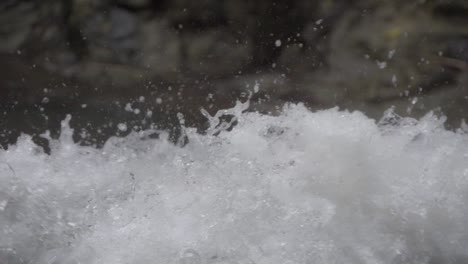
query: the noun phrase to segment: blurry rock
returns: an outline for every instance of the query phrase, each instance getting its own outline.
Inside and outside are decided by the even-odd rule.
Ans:
[[[462,36],[456,39],[448,41],[446,56],[460,60],[467,62],[468,62],[468,33],[466,36]]]
[[[310,6],[316,6],[308,1],[277,1],[273,2],[269,1],[241,1],[229,0],[225,2],[225,11],[228,22],[237,38],[248,43],[252,46],[251,61],[251,65],[258,68],[263,67],[268,67],[278,59],[286,43],[298,43],[302,40],[297,36],[302,32],[304,24],[307,18],[312,14],[308,13]],[[303,5],[306,2],[310,3]]]
[[[111,25],[111,37],[118,40],[119,39],[126,38],[134,34],[135,35],[137,22],[135,16],[129,12],[123,9],[117,8],[113,8],[110,13]]]
[[[468,17],[468,2],[463,0],[438,0],[436,1],[427,1],[432,8],[433,13],[437,16],[440,16],[450,20],[466,20]]]
[[[285,45],[281,54],[277,61],[271,65],[271,69],[279,71],[287,74],[290,78],[295,79],[299,76],[307,75],[316,70],[321,64],[324,58],[314,50],[306,49],[302,43],[296,44],[291,44]]]
[[[190,0],[173,0],[168,2],[167,12],[166,14],[173,26],[177,28],[181,27],[187,29],[203,29],[217,26],[224,23],[224,16],[223,1],[215,0],[200,0],[196,1]]]
[[[141,66],[147,69],[155,75],[170,79],[174,79],[180,73],[181,61],[181,47],[180,38],[176,32],[170,29],[167,20],[161,20],[155,19],[143,24],[141,29],[140,42],[141,43],[140,52],[137,59],[140,65]]]
[[[241,43],[232,36],[218,30],[213,30],[198,34],[188,34],[184,35],[184,39],[186,51],[187,52],[185,64],[189,70],[197,73],[215,76],[224,75],[230,75],[234,74],[247,64],[250,58],[251,50],[249,45]]]
[[[468,1],[462,0],[405,1],[345,0],[322,1],[290,0],[269,1],[265,0],[200,0],[69,0],[65,1],[47,0],[36,1],[4,0],[0,4],[0,56],[15,56],[2,61],[0,68],[5,69],[1,94],[14,100],[23,99],[28,102],[41,102],[43,98],[41,90],[52,82],[61,84],[61,78],[73,78],[73,82],[91,84],[105,90],[100,98],[110,95],[117,97],[139,93],[145,89],[142,83],[152,80],[185,86],[188,94],[195,96],[206,87],[211,87],[210,94],[229,94],[226,105],[252,87],[256,81],[260,81],[260,91],[253,99],[269,97],[271,103],[264,108],[269,109],[286,101],[301,101],[318,108],[340,105],[351,108],[376,109],[394,104],[403,109],[417,96],[417,102],[410,112],[424,111],[438,104],[454,104],[450,111],[459,115],[466,109],[465,93],[468,56],[468,34],[465,26],[468,22]],[[56,89],[59,97],[72,94],[70,88],[59,85]],[[75,88],[74,94],[95,93],[83,88]],[[445,95],[457,96],[451,102]]]
[[[61,36],[62,24],[60,20],[61,10],[61,3],[56,1],[46,1],[37,2],[31,1],[9,1],[0,6],[0,32],[2,39],[0,46],[0,52],[11,53],[23,53],[31,55],[35,55],[40,50],[42,51],[55,48],[60,45],[59,41],[64,39]]]
[[[137,33],[137,28],[138,22],[135,15],[123,9],[117,8],[112,8],[109,13],[100,12],[93,15],[90,19],[86,21],[86,26],[84,27],[83,34],[89,46],[89,55],[92,59],[96,59],[101,61],[112,62],[127,63],[131,61],[137,52],[138,48]]]
[[[147,7],[151,4],[151,0],[118,0],[117,3],[130,7],[134,8],[138,8]]]
[[[16,52],[27,39],[33,29],[33,25],[36,23],[39,14],[35,11],[35,7],[33,3],[14,1],[9,2],[19,2],[14,5],[10,4],[0,10],[1,13],[0,18],[0,31],[2,36],[2,40],[0,43],[0,52],[6,52],[11,53]]]
[[[422,10],[399,11],[399,7],[390,4],[380,6],[365,16],[361,16],[360,11],[350,12],[342,19],[330,37],[330,53],[328,60],[330,71],[327,76],[319,76],[324,82],[323,86],[330,87],[335,87],[344,98],[356,100],[383,100],[400,96],[431,85],[434,80],[444,79],[445,73],[442,66],[433,59],[443,48],[443,44],[436,40],[436,36],[433,32],[437,32],[441,26],[434,23],[429,15]]]

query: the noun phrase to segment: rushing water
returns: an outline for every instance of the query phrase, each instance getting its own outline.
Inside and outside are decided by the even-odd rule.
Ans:
[[[260,264],[305,263],[466,263],[468,242],[468,135],[463,131],[451,132],[443,128],[443,119],[430,114],[420,120],[398,117],[390,111],[378,123],[359,112],[343,112],[336,109],[312,112],[300,105],[290,105],[277,117],[251,113],[240,114],[246,106],[241,104],[212,117],[205,113],[211,125],[206,135],[198,134],[192,129],[184,129],[189,142],[183,147],[170,143],[165,132],[153,131],[132,134],[124,138],[111,138],[102,150],[73,144],[66,119],[60,140],[51,140],[52,152],[48,156],[25,135],[9,149],[0,152],[0,263],[72,264],[81,263],[111,264],[168,263],[188,264],[217,263]],[[224,113],[237,116],[237,125],[230,131],[225,131],[229,124],[221,125],[217,121]],[[159,133],[159,139],[151,139],[150,133]]]

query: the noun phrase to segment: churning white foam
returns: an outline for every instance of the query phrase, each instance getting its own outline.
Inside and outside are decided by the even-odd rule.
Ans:
[[[65,123],[60,141],[52,141],[52,154],[47,156],[26,135],[7,150],[0,151],[0,259],[5,263],[71,264],[84,263],[115,264],[132,263],[176,263],[180,264],[225,263],[252,264],[303,263],[448,263],[466,260],[468,243],[468,136],[464,131],[453,132],[443,129],[443,119],[430,114],[418,121],[399,117],[389,112],[377,123],[358,112],[349,113],[334,109],[312,113],[300,105],[288,105],[278,117],[247,113],[237,116],[237,125],[230,132],[222,131],[216,136],[198,134],[192,129],[185,130],[189,143],[182,147],[170,143],[163,133],[159,139],[150,139],[143,134],[134,133],[125,138],[113,138],[101,149],[79,146],[71,141],[71,131]]]

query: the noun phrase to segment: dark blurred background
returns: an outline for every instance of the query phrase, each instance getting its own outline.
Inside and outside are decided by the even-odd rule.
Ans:
[[[217,109],[231,107],[237,99],[242,99],[258,83],[261,91],[252,98],[252,109],[274,115],[285,102],[302,102],[314,110],[338,106],[343,109],[364,111],[370,117],[379,118],[392,104],[401,115],[418,117],[434,109],[448,115],[448,128],[456,128],[462,119],[468,117],[468,1],[464,0],[325,0],[319,1],[303,0],[73,0],[1,0],[0,6],[0,143],[4,148],[22,133],[35,134],[34,141],[44,142],[38,135],[48,130],[57,137],[61,120],[69,113],[73,115],[71,124],[76,130],[75,140],[84,144],[101,145],[110,135],[120,135],[154,126],[172,131],[173,138],[177,138],[177,112],[184,114],[187,125],[203,129],[205,122],[199,111],[202,106],[213,114]]]

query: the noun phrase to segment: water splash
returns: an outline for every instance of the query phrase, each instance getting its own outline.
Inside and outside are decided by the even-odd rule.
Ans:
[[[233,108],[218,110],[214,116],[212,116],[203,108],[200,110],[203,116],[207,118],[209,125],[208,129],[206,130],[206,134],[213,136],[218,134],[222,131],[225,131],[232,127],[234,123],[235,123],[241,118],[243,113],[249,108],[250,104],[250,100],[252,96],[252,92],[249,92],[247,100],[244,102],[237,100],[235,105]],[[228,116],[232,118],[228,121],[223,120],[222,118]],[[258,88],[255,88],[255,91],[258,91]]]
[[[160,139],[151,139],[140,133],[133,133],[125,138],[112,138],[101,150],[77,145],[70,140],[72,133],[65,120],[62,135],[49,155],[42,153],[26,135],[15,145],[0,152],[0,250],[0,259],[7,263],[69,264],[86,263],[250,263],[466,263],[468,239],[466,227],[468,219],[468,136],[464,131],[452,132],[442,128],[443,119],[431,113],[419,120],[400,117],[390,111],[377,123],[358,112],[343,112],[333,109],[312,113],[301,105],[288,105],[278,117],[245,112],[249,101],[211,116],[204,111],[210,123],[209,135],[200,135],[188,127],[184,132],[190,140],[183,148],[173,145],[162,132]],[[220,120],[224,114],[233,115],[238,123],[230,132],[222,132],[231,123]]]

